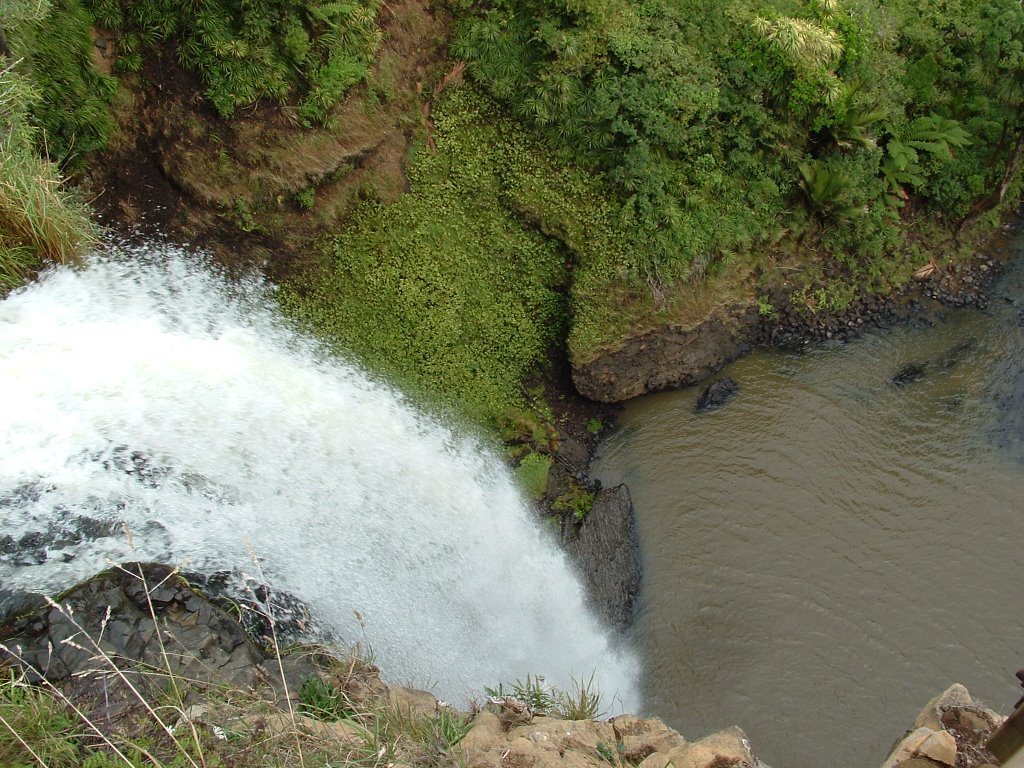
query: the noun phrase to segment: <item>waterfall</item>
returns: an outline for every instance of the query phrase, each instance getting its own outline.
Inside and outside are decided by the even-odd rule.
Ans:
[[[175,248],[151,247],[94,259],[83,269],[58,268],[0,303],[0,588],[48,592],[69,586],[116,561],[155,559],[206,573],[226,571],[252,576],[303,601],[327,637],[368,645],[390,681],[432,688],[437,695],[457,702],[489,685],[538,673],[560,687],[589,677],[624,707],[635,707],[636,662],[616,646],[586,608],[583,591],[561,552],[536,525],[503,463],[479,443],[426,416],[352,364],[331,357],[276,318],[268,288],[257,281],[229,283]]]

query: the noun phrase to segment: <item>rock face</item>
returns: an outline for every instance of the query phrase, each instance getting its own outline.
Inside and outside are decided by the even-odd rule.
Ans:
[[[973,768],[985,765],[994,760],[984,747],[985,741],[1004,718],[974,701],[964,686],[955,684],[927,704],[915,720],[913,729],[899,741],[883,764],[882,768]]]
[[[567,549],[576,565],[595,611],[608,624],[618,630],[624,629],[631,624],[636,598],[640,591],[641,573],[638,536],[629,491],[624,484],[611,489],[602,489],[596,496],[591,510],[574,538],[568,542]]]
[[[35,680],[44,677],[91,699],[101,699],[112,712],[138,700],[125,686],[129,679],[135,686],[163,686],[168,671],[183,678],[246,689],[257,688],[279,678],[279,669],[267,670],[268,655],[249,637],[238,618],[207,600],[171,567],[160,565],[132,563],[106,571],[74,588],[53,603],[45,603],[28,612],[5,620],[0,629],[0,660],[16,660]],[[314,672],[310,660],[288,660],[286,675],[296,691],[303,678]],[[157,674],[137,671],[146,668],[161,671]]]
[[[719,312],[694,328],[684,329],[670,326],[629,339],[618,349],[604,353],[596,359],[582,364],[574,364],[572,373],[574,384],[582,395],[601,402],[618,402],[650,392],[693,384],[721,368],[725,364],[749,352],[752,348],[749,340],[758,321],[756,309],[745,307]]]

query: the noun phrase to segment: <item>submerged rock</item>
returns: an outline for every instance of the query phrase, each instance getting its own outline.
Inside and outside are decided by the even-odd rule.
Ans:
[[[905,386],[919,380],[924,377],[927,371],[927,364],[915,362],[906,365],[901,368],[892,376],[890,380],[893,385],[899,387]]]
[[[724,378],[715,381],[708,387],[704,391],[698,400],[695,407],[695,412],[701,412],[724,405],[728,398],[735,394],[740,390],[736,381],[730,378]]]

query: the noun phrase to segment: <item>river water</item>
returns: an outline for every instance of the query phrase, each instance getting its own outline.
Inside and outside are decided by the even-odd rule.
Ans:
[[[644,706],[692,739],[736,723],[745,729],[760,757],[775,768],[877,766],[926,702],[952,682],[962,682],[982,701],[1006,714],[1019,693],[1012,673],[1024,664],[1024,400],[1024,269],[1017,265],[999,282],[989,311],[965,310],[930,315],[932,321],[872,332],[850,343],[810,346],[802,351],[753,353],[721,373],[738,381],[740,392],[718,410],[695,414],[698,388],[646,397],[628,403],[618,432],[605,442],[593,470],[604,485],[629,484],[638,517],[645,578],[633,637],[641,658]],[[893,374],[915,362],[924,365],[924,376],[900,387],[892,383]]]

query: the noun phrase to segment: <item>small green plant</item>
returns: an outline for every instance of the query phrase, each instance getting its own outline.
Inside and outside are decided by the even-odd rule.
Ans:
[[[599,741],[596,746],[596,750],[601,758],[607,762],[613,764],[617,762],[616,758],[617,754],[613,747],[609,746],[605,741]]]
[[[602,420],[596,417],[591,417],[587,423],[586,428],[589,433],[595,435],[599,434],[604,428],[604,424]]]
[[[315,202],[315,190],[311,187],[306,187],[298,192],[295,196],[296,203],[298,204],[301,209],[307,211],[313,209]]]
[[[757,297],[758,313],[760,317],[773,318],[776,314],[776,309],[770,301],[767,295],[761,295]]]
[[[494,688],[485,687],[485,693],[491,700],[500,700],[508,698],[514,699],[527,705],[532,713],[541,715],[555,713],[558,705],[558,694],[555,688],[549,685],[541,675],[529,675],[523,680],[518,679],[506,688],[504,684],[500,683]]]
[[[320,677],[310,677],[303,682],[299,691],[299,712],[325,722],[333,722],[354,717],[356,713],[347,697],[333,683]]]
[[[601,695],[594,682],[594,673],[585,681],[573,679],[573,686],[571,691],[558,691],[558,709],[560,715],[570,720],[587,720],[600,718],[603,714],[601,707]]]
[[[561,512],[569,512],[577,522],[582,522],[591,511],[596,495],[596,491],[580,487],[573,481],[569,490],[557,497],[552,503],[552,509]]]
[[[259,231],[260,227],[250,203],[244,198],[240,197],[235,199],[233,204],[222,213],[220,215],[225,218],[234,222],[237,227],[243,232],[247,234]]]
[[[517,680],[508,686],[501,684],[493,688],[485,688],[485,692],[492,701],[502,701],[506,699],[513,699],[527,705],[532,714],[554,716],[570,720],[583,720],[599,718],[603,714],[600,708],[601,696],[594,683],[593,673],[588,680],[582,682],[574,679],[572,691],[563,690],[551,685],[540,675],[527,675],[524,680]]]
[[[7,677],[0,683],[0,765],[7,766],[29,765],[33,762],[55,768],[76,766],[80,763],[77,741],[83,734],[81,726],[52,695],[29,684],[13,670],[6,670]]]

